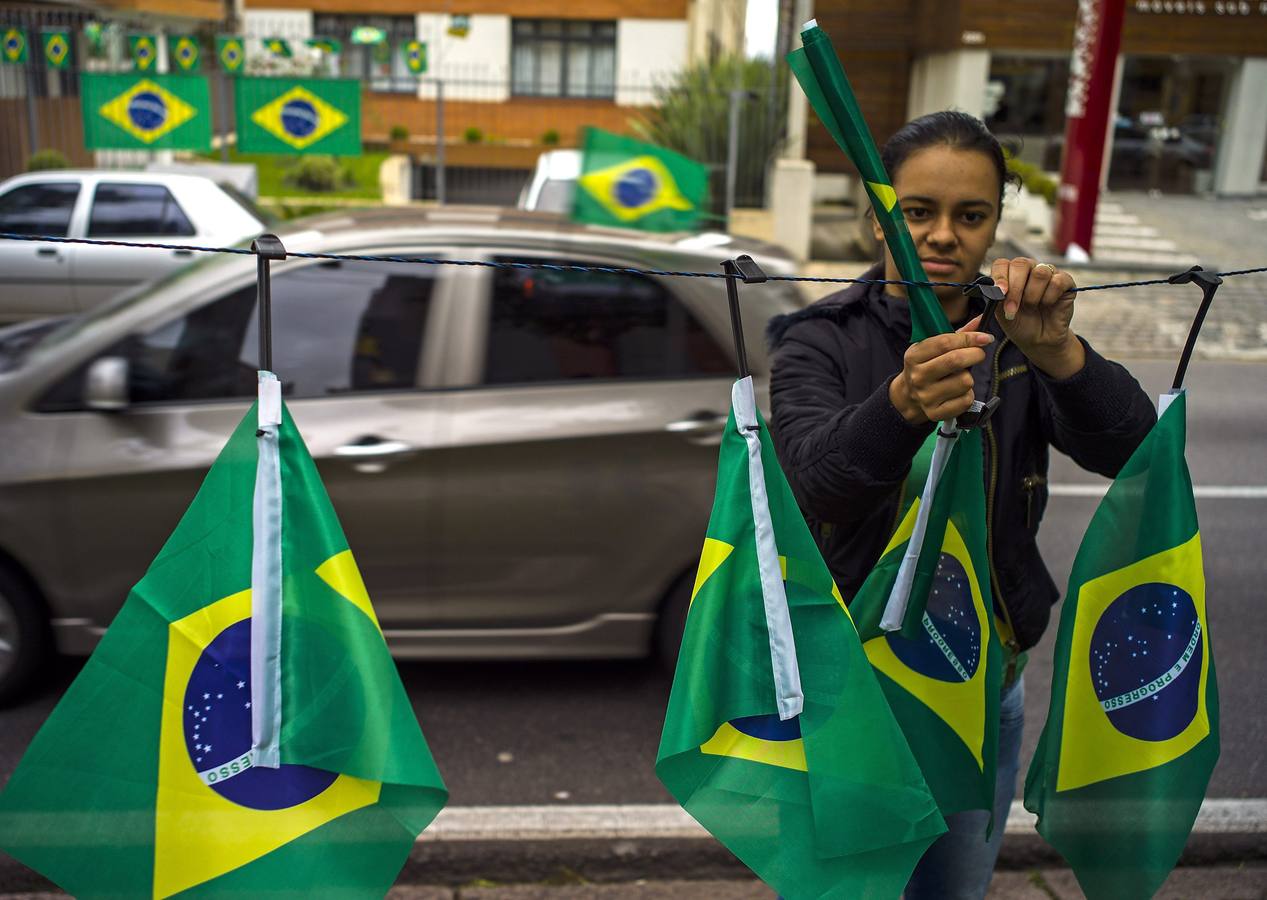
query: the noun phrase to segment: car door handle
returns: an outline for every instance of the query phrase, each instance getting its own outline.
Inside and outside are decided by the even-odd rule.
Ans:
[[[687,436],[697,436],[718,434],[723,431],[728,421],[728,416],[710,412],[698,412],[687,418],[669,423],[664,427],[667,432]]]
[[[43,257],[51,257],[56,258],[60,255],[58,249],[54,247],[41,247],[36,250],[36,255]]]
[[[334,452],[336,456],[347,459],[358,460],[379,460],[403,456],[414,452],[416,448],[412,445],[401,441],[386,440],[373,436],[367,436],[350,443],[337,447]]]
[[[178,249],[173,251],[173,256],[180,257],[189,257],[193,256],[193,251],[186,249]]]

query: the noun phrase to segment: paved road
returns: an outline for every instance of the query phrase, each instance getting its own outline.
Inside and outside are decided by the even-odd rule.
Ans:
[[[650,662],[474,664],[403,664],[401,670],[427,737],[452,792],[453,805],[582,803],[591,804],[672,802],[652,772],[670,680]],[[1267,641],[1262,585],[1267,584],[1267,498],[1199,500],[1205,545],[1211,627],[1218,656],[1223,719],[1223,753],[1208,796],[1222,798],[1267,797],[1267,769],[1261,751],[1267,744],[1267,719],[1262,714],[1261,685],[1267,675],[1262,649]],[[1267,485],[1267,396],[1262,392],[1267,366],[1202,360],[1190,372],[1189,458],[1196,485]],[[0,714],[0,782],[7,779],[24,749],[79,666],[65,662],[43,695],[19,708]],[[1043,547],[1058,582],[1064,583],[1079,539],[1095,506],[1094,498],[1057,495],[1051,500],[1043,527]],[[1052,628],[1028,668],[1026,761],[1032,751],[1048,701]],[[1151,394],[1169,385],[1171,364],[1144,362],[1131,365]],[[1066,484],[1099,482],[1062,459],[1054,466],[1053,482]]]

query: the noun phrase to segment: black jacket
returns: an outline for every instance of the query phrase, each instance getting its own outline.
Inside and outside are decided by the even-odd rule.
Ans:
[[[880,556],[897,523],[898,494],[913,458],[933,427],[909,425],[888,399],[889,382],[901,369],[911,330],[907,301],[884,295],[882,286],[855,284],[802,310],[772,320],[767,331],[773,355],[771,380],[772,430],[776,449],[792,488],[845,598],[851,600]],[[994,600],[1003,621],[1001,636],[1014,652],[1032,647],[1042,636],[1059,593],[1039,553],[1035,535],[1046,505],[1049,445],[1065,452],[1084,468],[1112,478],[1157,420],[1153,406],[1134,378],[1122,366],[1104,359],[1087,344],[1085,368],[1066,380],[1054,380],[1035,368],[994,322],[986,360],[973,370],[979,399],[996,392],[1002,400],[983,436],[990,569]],[[877,266],[864,277],[881,277]]]

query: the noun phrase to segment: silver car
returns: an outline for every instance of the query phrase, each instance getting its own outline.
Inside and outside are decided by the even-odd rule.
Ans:
[[[344,526],[394,654],[402,658],[629,657],[654,649],[657,620],[670,648],[679,633],[713,495],[717,449],[736,369],[723,280],[512,268],[291,259],[273,266],[274,368]],[[29,324],[0,334],[0,694],[14,696],[49,646],[77,655],[90,651],[185,510],[206,471],[254,396],[258,362],[254,258],[218,255],[86,316],[55,324]],[[576,226],[543,212],[449,209],[342,213],[313,219],[281,237],[289,250],[511,262],[520,261],[716,272],[722,259],[749,251],[771,275],[792,271],[782,252],[716,236],[657,236]],[[749,363],[763,390],[768,369],[762,336],[767,319],[799,303],[791,282],[740,286]]]
[[[17,176],[0,183],[0,233],[202,245],[232,244],[259,234],[265,225],[259,216],[211,179],[196,175],[100,170],[51,170]],[[161,277],[192,262],[192,252],[0,240],[0,323],[85,311],[136,285]]]

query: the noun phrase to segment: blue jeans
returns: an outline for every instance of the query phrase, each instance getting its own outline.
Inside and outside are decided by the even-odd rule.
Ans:
[[[986,894],[1002,841],[1018,774],[1024,715],[1024,686],[1023,676],[1001,694],[999,740],[994,808],[994,827],[989,840],[984,839],[989,817],[985,810],[969,810],[946,817],[948,832],[931,845],[917,865],[903,895],[906,900],[923,900],[930,897],[939,900],[981,900]]]

